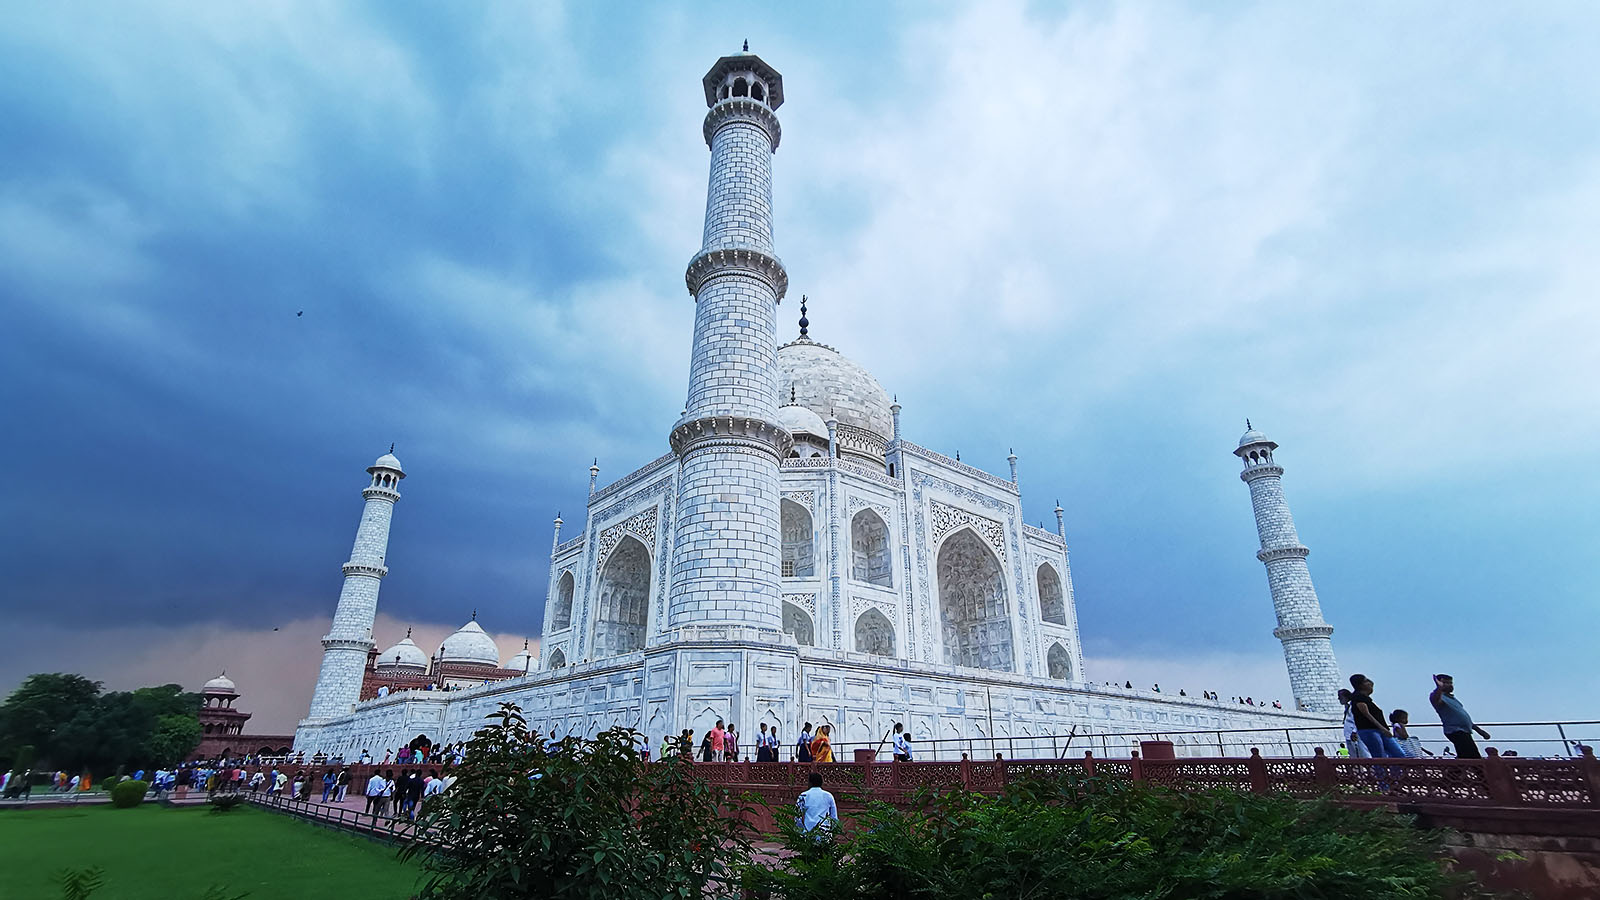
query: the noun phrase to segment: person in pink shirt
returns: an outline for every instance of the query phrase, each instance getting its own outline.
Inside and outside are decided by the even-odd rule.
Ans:
[[[725,742],[725,730],[723,720],[718,719],[710,733],[713,760],[720,761],[724,760]]]

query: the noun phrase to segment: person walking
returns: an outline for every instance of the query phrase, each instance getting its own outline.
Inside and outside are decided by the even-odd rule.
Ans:
[[[337,786],[335,800],[336,803],[341,803],[345,800],[351,779],[351,774],[349,768],[342,768],[338,774],[337,779]]]
[[[818,727],[816,736],[813,738],[810,750],[812,758],[815,762],[830,763],[834,761],[831,745],[831,725],[825,724]]]
[[[1370,755],[1375,758],[1402,758],[1406,755],[1396,742],[1385,720],[1383,710],[1373,701],[1372,692],[1375,682],[1361,674],[1356,674],[1349,677],[1353,690],[1351,701],[1358,736]]]
[[[796,762],[809,763],[813,761],[811,746],[813,740],[812,723],[806,721],[796,745]]]
[[[726,732],[723,720],[718,719],[709,734],[714,761],[725,761],[725,748]]]
[[[397,783],[392,769],[385,771],[383,790],[380,801],[380,814],[387,812],[391,818],[398,814],[398,803],[396,798],[397,788]]]
[[[1454,681],[1451,675],[1441,673],[1434,676],[1435,689],[1429,694],[1429,699],[1440,719],[1445,737],[1453,744],[1458,759],[1481,759],[1482,757],[1473,737],[1474,731],[1488,741],[1490,735],[1483,729],[1475,725],[1464,707],[1454,695]]]
[[[725,759],[730,762],[738,762],[740,757],[739,737],[736,724],[730,723],[724,737]]]
[[[838,813],[836,801],[832,794],[823,788],[822,772],[812,771],[809,775],[809,788],[797,798],[797,826],[803,831],[808,833],[821,829],[822,834],[831,831],[838,821]]]
[[[367,783],[364,791],[366,798],[366,812],[376,818],[381,811],[381,804],[385,783],[383,777],[375,770]]]
[[[329,802],[331,797],[336,789],[338,782],[338,775],[330,768],[324,772],[322,779],[323,788],[321,798],[321,802],[325,804]]]
[[[703,737],[701,745],[701,762],[713,762],[715,753],[713,739],[713,733],[709,731]]]

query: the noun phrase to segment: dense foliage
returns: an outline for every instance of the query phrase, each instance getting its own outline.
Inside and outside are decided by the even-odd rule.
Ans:
[[[199,744],[201,733],[198,717],[200,695],[186,692],[177,684],[140,688],[130,692],[101,692],[101,684],[74,674],[42,673],[29,676],[0,706],[0,766],[12,767],[22,747],[33,746],[37,759],[33,767],[110,772],[120,768],[151,768],[178,763]]]
[[[638,735],[625,729],[611,729],[592,739],[569,737],[555,743],[528,729],[519,709],[507,703],[469,742],[464,763],[456,768],[457,782],[426,809],[421,820],[436,830],[448,850],[433,844],[412,844],[405,853],[423,856],[430,876],[420,896],[448,900],[561,897],[624,900],[629,898],[702,897],[713,883],[728,880],[750,851],[745,829],[738,818],[719,811],[716,793],[691,772],[691,763],[674,757],[658,764],[642,765],[635,750]]]
[[[869,806],[850,835],[804,835],[786,823],[784,839],[793,855],[777,868],[754,865],[744,875],[753,895],[785,900],[872,898],[992,897],[1025,900],[1052,898],[1171,898],[1175,900],[1332,897],[1342,900],[1485,897],[1445,865],[1436,838],[1413,827],[1405,817],[1283,797],[1222,792],[1178,793],[1106,780],[1071,778],[1060,781],[1013,784],[997,798],[956,792],[926,798],[919,807],[905,811],[879,802]]]
[[[129,779],[118,783],[110,788],[110,793],[112,805],[117,808],[129,808],[139,805],[144,799],[149,789],[149,782]]]

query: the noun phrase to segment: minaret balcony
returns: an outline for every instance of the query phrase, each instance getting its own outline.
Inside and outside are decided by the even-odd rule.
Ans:
[[[726,125],[736,122],[744,122],[756,125],[765,131],[775,152],[781,140],[781,126],[774,111],[761,102],[743,97],[733,97],[718,102],[708,110],[703,127],[703,132],[707,145],[711,146],[716,132]]]
[[[776,256],[752,249],[715,249],[701,252],[690,261],[686,270],[686,285],[691,296],[697,297],[705,283],[718,275],[732,273],[749,275],[766,282],[772,289],[780,302],[786,294],[789,278],[782,262]]]
[[[1288,641],[1308,639],[1325,639],[1330,637],[1334,630],[1331,625],[1320,624],[1318,625],[1284,626],[1274,630],[1273,635],[1281,641]]]
[[[1305,559],[1309,554],[1309,549],[1303,546],[1289,546],[1270,549],[1263,549],[1257,553],[1257,559],[1264,563],[1269,563],[1280,560],[1294,558]]]
[[[345,576],[356,575],[365,575],[380,578],[386,577],[388,571],[386,566],[349,561],[342,566],[342,571]]]

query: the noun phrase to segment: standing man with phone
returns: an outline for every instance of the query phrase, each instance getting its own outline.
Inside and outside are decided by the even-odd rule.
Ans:
[[[1445,736],[1454,745],[1458,759],[1482,759],[1481,754],[1473,738],[1474,731],[1486,740],[1490,739],[1490,735],[1480,727],[1476,726],[1460,701],[1455,698],[1453,676],[1437,673],[1434,677],[1435,689],[1429,694],[1429,699],[1440,718]]]

